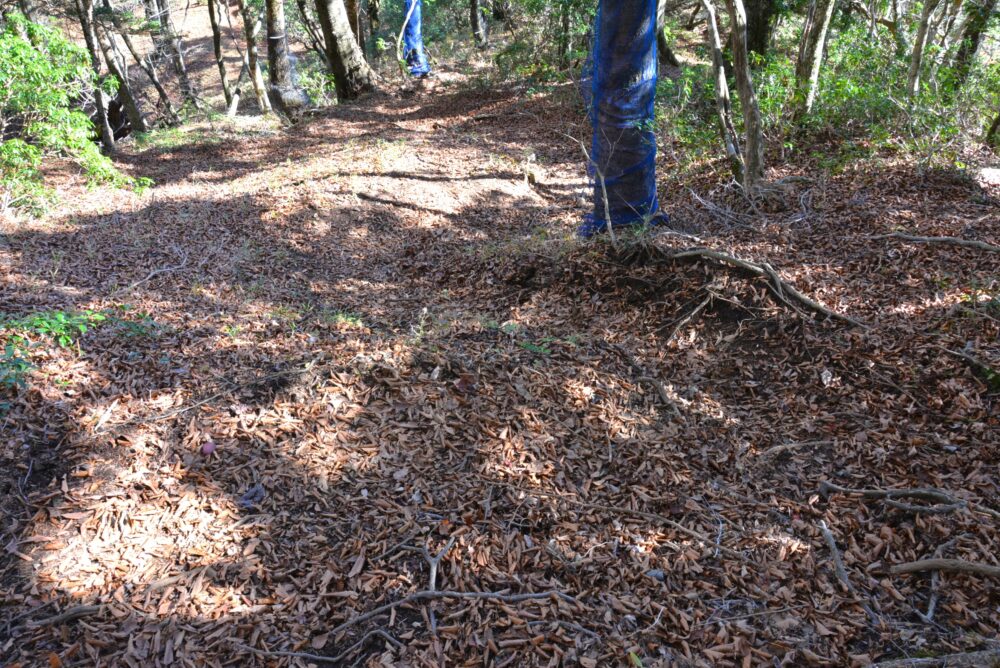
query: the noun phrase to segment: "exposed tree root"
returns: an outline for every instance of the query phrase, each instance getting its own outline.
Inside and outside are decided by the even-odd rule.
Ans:
[[[977,249],[990,252],[1000,252],[1000,246],[993,245],[982,241],[962,239],[961,238],[945,236],[937,237],[928,237],[911,235],[897,232],[881,235],[869,237],[874,240],[890,238],[894,238],[914,243],[927,243],[948,244]]]
[[[991,668],[1000,665],[1000,648],[975,652],[953,654],[927,658],[899,659],[873,664],[871,668]]]
[[[697,247],[672,252],[657,247],[657,250],[661,258],[668,261],[685,260],[708,260],[742,270],[752,275],[767,278],[769,288],[778,301],[796,310],[802,308],[857,327],[865,329],[869,326],[860,321],[832,310],[815,301],[781,278],[777,271],[768,262],[757,262],[744,259],[706,247]]]
[[[965,508],[967,504],[964,500],[956,498],[941,490],[926,488],[896,489],[858,489],[842,487],[828,481],[821,481],[818,492],[825,498],[832,492],[860,495],[867,498],[883,499],[885,503],[897,509],[909,512],[931,514],[943,514],[953,512]],[[925,506],[899,502],[898,498],[918,499],[931,502],[940,505]]]
[[[987,577],[1000,578],[1000,567],[984,564],[955,559],[932,558],[899,564],[891,567],[890,572],[894,574],[902,574],[932,571],[955,572],[986,576]]]

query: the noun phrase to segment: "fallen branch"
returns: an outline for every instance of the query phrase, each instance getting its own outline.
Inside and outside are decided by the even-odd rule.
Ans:
[[[837,576],[848,592],[856,594],[854,587],[850,580],[838,548],[837,547],[834,536],[827,526],[824,520],[820,520],[819,527],[822,534],[831,552],[835,570]]]
[[[974,240],[970,240],[947,236],[933,237],[916,236],[897,232],[893,233],[868,237],[874,240],[890,238],[894,238],[915,243],[930,243],[949,244],[973,248],[990,252],[1000,252],[1000,246],[993,245],[982,241]]]
[[[61,613],[41,620],[28,622],[28,626],[34,627],[49,626],[55,626],[99,613],[104,610],[104,606],[100,605],[84,605],[71,608]]]
[[[966,508],[967,504],[963,499],[958,499],[943,491],[929,488],[893,489],[858,489],[842,487],[828,481],[821,481],[818,492],[825,498],[832,492],[860,495],[867,498],[875,498],[882,499],[889,505],[900,510],[917,513],[938,514],[945,514]],[[895,501],[899,498],[919,499],[932,502],[941,505],[929,506],[922,506]]]
[[[367,633],[359,640],[342,653],[332,657],[303,652],[259,650],[240,643],[236,646],[262,656],[289,658],[296,658],[319,663],[339,663],[355,653],[371,638],[375,636],[381,637],[398,649],[403,645],[383,629],[376,629]]]
[[[933,623],[933,619],[939,597],[940,571],[935,570],[932,575],[929,599],[926,613],[916,611],[923,621],[929,624]],[[958,540],[954,539],[938,546],[935,551],[934,558],[941,558],[946,550],[953,546]]]
[[[516,603],[531,600],[540,600],[558,598],[575,604],[579,603],[574,597],[556,590],[552,590],[544,592],[520,594],[506,594],[495,592],[470,592],[425,590],[410,594],[399,600],[378,607],[368,612],[359,615],[339,625],[330,632],[334,637],[351,627],[402,606],[411,604],[421,600],[444,599],[459,599],[492,600],[504,603]]]
[[[957,559],[932,558],[895,565],[889,570],[893,574],[904,574],[930,571],[959,572],[996,578],[1000,578],[1000,567]]]
[[[832,445],[834,441],[828,440],[815,440],[817,441],[794,442],[776,445],[756,455],[758,459],[765,459],[785,452],[803,447]]]
[[[899,659],[872,664],[871,668],[982,668],[1000,665],[1000,648],[982,651],[944,655],[936,657]]]
[[[787,281],[783,280],[774,268],[766,262],[757,262],[746,260],[707,247],[698,247],[671,253],[661,250],[663,258],[669,260],[706,259],[741,269],[755,276],[767,278],[772,292],[778,300],[792,308],[796,308],[796,303],[804,308],[866,330],[867,325],[857,320],[829,309],[801,292]]]

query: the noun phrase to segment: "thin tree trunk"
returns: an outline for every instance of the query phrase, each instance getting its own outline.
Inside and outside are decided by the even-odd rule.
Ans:
[[[910,63],[907,79],[907,95],[912,98],[919,89],[921,68],[924,49],[926,44],[931,16],[941,0],[926,0],[923,9],[911,54]]]
[[[107,102],[102,87],[104,80],[103,69],[94,25],[93,8],[92,0],[76,0],[76,6],[87,49],[90,56],[92,66],[97,76],[97,84],[94,89],[94,97],[102,145],[106,153],[113,153],[115,146],[114,134],[110,125],[107,113]]]
[[[244,29],[244,35],[247,43],[246,58],[249,73],[259,107],[262,113],[266,114],[271,112],[272,108],[268,97],[265,83],[260,69],[258,52],[256,44],[256,36],[260,26],[260,19],[254,20],[249,7],[245,0],[239,0],[239,10],[242,17]]]
[[[249,68],[246,57],[243,55],[243,63],[236,83],[232,90],[232,96],[227,111],[227,117],[233,118],[237,113],[241,97],[242,87],[245,85],[248,78]]]
[[[181,40],[174,27],[169,6],[169,0],[143,0],[147,18],[152,27],[154,47],[158,56],[169,59],[180,84],[182,98],[196,108],[200,108],[200,103],[187,71],[183,56],[183,48]]]
[[[955,59],[955,79],[956,87],[962,86],[967,79],[989,23],[990,18],[997,5],[997,0],[973,0],[968,8],[968,20],[964,29],[959,49]]]
[[[828,30],[835,5],[834,0],[813,0],[804,27],[796,69],[797,107],[796,116],[801,117],[810,113],[815,100]]]
[[[166,90],[163,86],[157,74],[156,69],[151,57],[144,60],[133,43],[126,27],[123,26],[117,12],[108,0],[104,0],[104,6],[108,11],[113,24],[136,63],[144,72],[153,84],[166,113],[171,122],[177,122],[179,118]]]
[[[744,121],[745,139],[744,163],[745,169],[743,186],[748,191],[756,188],[764,174],[764,150],[762,125],[757,98],[752,79],[748,56],[746,18],[745,9],[741,0],[726,0],[732,30],[731,41],[734,68]]]
[[[149,128],[142,113],[128,77],[127,66],[123,59],[120,60],[113,39],[113,34],[104,29],[103,40],[101,32],[95,24],[95,36],[100,46],[110,72],[118,81],[118,95],[121,99],[133,132],[148,132]]]
[[[375,76],[365,59],[351,31],[346,9],[343,0],[316,0],[317,15],[323,34],[330,70],[334,77],[338,98],[342,100],[354,99],[362,93],[374,88]]]
[[[284,114],[294,116],[300,113],[309,103],[308,98],[296,83],[292,60],[289,54],[284,11],[284,0],[266,0],[267,26],[267,45],[269,69],[270,91],[276,104]]]
[[[665,33],[667,14],[666,0],[658,0],[657,5],[657,22],[656,26],[657,36],[657,47],[658,59],[661,65],[668,65],[679,68],[680,62],[672,50]]]
[[[1000,139],[1000,112],[998,112],[985,136],[985,143],[989,146],[997,145],[998,139]]]
[[[481,7],[480,0],[470,0],[470,24],[475,43],[480,48],[484,48],[488,45],[488,41],[485,22]],[[561,10],[564,28],[560,35],[559,48],[559,59],[561,64],[565,62],[567,50],[566,46],[568,37],[568,30],[566,30],[565,25],[568,21],[568,13],[569,9],[568,4],[564,2]]]
[[[359,46],[363,46],[363,41],[360,29],[360,10],[358,0],[344,0],[345,8],[352,34],[354,35],[355,39]]]
[[[745,171],[743,158],[740,150],[738,137],[732,119],[732,106],[725,68],[721,39],[719,33],[716,12],[711,0],[700,0],[707,16],[707,35],[711,51],[716,93],[716,111],[720,134],[734,178],[741,184],[745,181]]]
[[[327,58],[326,50],[321,31],[307,11],[307,6],[305,0],[295,0],[299,10],[302,23],[308,33],[311,44],[311,48],[317,53],[323,63],[325,68],[329,69],[329,64]]]
[[[228,108],[232,100],[232,93],[229,85],[227,72],[224,60],[222,45],[222,38],[219,19],[219,8],[217,0],[207,0],[208,9],[213,39],[213,48],[217,66],[219,71],[225,101]]]
[[[747,50],[761,57],[765,56],[771,41],[771,37],[774,24],[774,18],[777,11],[777,4],[775,0],[747,0],[745,6],[747,17]]]

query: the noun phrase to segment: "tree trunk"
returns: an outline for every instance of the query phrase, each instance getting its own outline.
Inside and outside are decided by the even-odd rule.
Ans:
[[[358,45],[363,48],[363,37],[361,33],[360,18],[360,8],[358,0],[344,0],[345,8],[352,34],[353,34]]]
[[[152,83],[159,97],[160,102],[171,122],[177,122],[179,118],[166,90],[159,79],[151,56],[147,56],[147,60],[142,58],[131,39],[127,28],[122,26],[120,18],[117,12],[108,0],[104,0],[104,6],[107,10],[115,27],[126,47],[139,67],[143,70]]]
[[[475,43],[480,48],[485,48],[488,44],[485,18],[482,12],[480,0],[470,0],[470,24]],[[563,33],[560,37],[560,61],[562,62],[565,58],[565,48],[567,34]],[[562,10],[564,17],[568,12],[568,5],[564,4]]]
[[[374,89],[374,74],[365,59],[351,31],[346,9],[343,0],[317,0],[317,14],[324,38],[330,70],[334,77],[338,98],[342,100],[356,99],[361,93]]]
[[[732,30],[731,41],[734,68],[744,121],[745,139],[744,164],[745,168],[743,185],[745,190],[754,190],[764,175],[764,150],[762,125],[757,98],[752,79],[748,56],[746,16],[742,0],[726,0]]]
[[[154,45],[159,41],[157,49],[169,58],[180,85],[182,98],[196,108],[200,108],[200,102],[197,98],[195,89],[190,79],[183,56],[183,47],[182,42],[174,26],[169,6],[169,0],[144,0],[147,16],[159,36],[154,36]]]
[[[269,92],[282,113],[291,116],[297,116],[309,103],[308,98],[296,83],[292,60],[289,54],[284,11],[284,0],[266,0],[265,6],[267,15],[267,43],[270,87]]]
[[[114,133],[110,125],[107,113],[107,100],[102,88],[104,81],[103,69],[94,25],[93,8],[92,0],[76,0],[76,6],[82,30],[93,69],[97,76],[97,84],[94,89],[94,97],[97,117],[101,140],[105,152],[110,153],[114,151],[115,145]]]
[[[967,79],[989,23],[990,18],[997,5],[997,0],[972,0],[968,8],[968,20],[964,29],[960,46],[955,59],[955,81],[956,87],[960,87]]]
[[[923,9],[912,49],[909,69],[907,77],[907,95],[912,98],[919,89],[921,68],[924,49],[926,44],[931,16],[941,0],[926,0]]]
[[[232,118],[237,114],[238,109],[242,94],[242,89],[248,78],[249,68],[246,57],[244,55],[242,66],[236,83],[232,90],[232,96],[227,109],[226,116]]]
[[[985,143],[989,146],[997,145],[998,140],[1000,140],[1000,112],[998,112],[985,136]]]
[[[835,0],[813,0],[804,26],[796,70],[797,107],[796,116],[801,117],[810,113],[815,100],[828,30],[835,5]]]
[[[570,67],[569,56],[571,45],[571,24],[570,7],[569,2],[563,2],[560,12],[559,54],[559,63],[563,69]],[[474,0],[477,10],[478,8],[478,1]]]
[[[128,77],[127,66],[124,59],[120,59],[114,39],[113,34],[105,29],[102,40],[102,33],[95,24],[95,36],[100,46],[110,72],[118,81],[118,95],[121,99],[127,115],[132,131],[137,132],[148,132],[149,128],[142,113]]]
[[[260,26],[260,19],[254,20],[249,7],[245,0],[239,0],[239,9],[243,20],[244,34],[247,44],[246,57],[248,70],[260,111],[265,114],[271,112],[272,108],[268,98],[266,86],[259,66],[259,55],[256,44],[256,36]]]
[[[716,95],[716,113],[721,137],[733,176],[741,185],[745,180],[744,161],[740,150],[738,137],[732,121],[732,107],[728,83],[726,78],[722,44],[718,29],[715,9],[711,0],[701,0],[707,16],[707,35],[711,51]]]
[[[309,36],[311,44],[311,48],[317,53],[325,68],[329,70],[329,66],[324,41],[321,33],[321,29],[317,26],[308,12],[305,0],[296,0],[302,22]]]
[[[229,85],[227,72],[224,60],[222,45],[222,38],[219,19],[219,8],[217,0],[207,0],[208,9],[213,40],[213,48],[216,62],[219,72],[225,101],[228,108],[232,100],[232,93]]]
[[[761,57],[765,56],[771,41],[775,15],[777,11],[777,0],[747,0],[745,7],[747,18],[747,50]]]

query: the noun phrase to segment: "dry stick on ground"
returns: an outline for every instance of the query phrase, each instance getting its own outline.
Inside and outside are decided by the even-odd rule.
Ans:
[[[483,476],[480,476],[483,480],[531,495],[544,496],[559,499],[577,506],[594,510],[631,515],[667,525],[688,536],[694,538],[728,556],[743,562],[749,562],[748,558],[744,555],[720,544],[704,534],[687,527],[662,515],[628,508],[595,504],[571,498],[558,493],[541,490],[523,488],[513,484]]]
[[[827,526],[824,520],[820,520],[819,527],[823,536],[831,552],[837,577],[843,584],[848,592],[853,595],[875,624],[879,624],[879,617],[871,608],[868,604],[860,600],[859,594],[850,580],[835,540],[834,536]]]
[[[958,499],[943,491],[929,488],[891,489],[858,489],[842,487],[828,481],[821,481],[818,492],[825,498],[832,492],[860,495],[867,498],[883,499],[888,505],[901,510],[912,512],[934,514],[943,514],[953,512],[965,508],[967,504],[963,499]],[[904,498],[919,499],[932,502],[941,505],[929,506],[921,506],[898,502],[895,498]]]
[[[957,559],[930,558],[896,565],[891,567],[890,572],[894,574],[904,574],[931,571],[955,572],[979,575],[995,578],[1000,578],[1000,567]]]
[[[867,324],[831,310],[807,296],[781,278],[773,267],[766,262],[754,262],[708,248],[702,247],[671,252],[658,249],[665,260],[703,259],[710,260],[742,269],[754,275],[767,278],[772,292],[778,300],[792,308],[796,308],[796,302],[808,309],[860,328],[867,329]]]
[[[1000,648],[976,652],[951,654],[928,658],[911,658],[894,660],[872,664],[871,668],[983,668],[989,666],[997,666],[1000,662]]]
[[[940,579],[940,570],[935,570],[932,574],[931,585],[927,611],[926,613],[916,612],[927,624],[933,623],[933,619],[938,600],[939,591],[938,590]],[[935,551],[934,558],[941,558],[945,551],[955,544],[957,540],[956,538],[941,545]]]
[[[894,238],[915,243],[931,243],[948,244],[979,249],[990,252],[1000,252],[1000,246],[993,245],[988,243],[976,240],[970,240],[947,236],[935,237],[930,237],[918,236],[895,232],[887,234],[868,237],[874,240],[890,238]]]
[[[287,658],[296,658],[319,663],[339,663],[362,648],[367,641],[375,636],[381,637],[398,649],[402,648],[402,644],[383,629],[374,629],[366,634],[359,640],[342,653],[332,657],[302,652],[261,650],[240,644],[236,646],[259,655],[265,656]]]
[[[28,625],[32,627],[50,626],[54,626],[99,613],[104,610],[104,605],[83,605],[71,608],[59,614],[41,620],[29,622]]]

